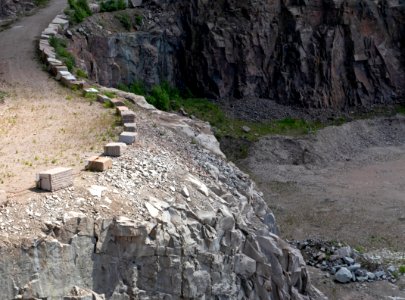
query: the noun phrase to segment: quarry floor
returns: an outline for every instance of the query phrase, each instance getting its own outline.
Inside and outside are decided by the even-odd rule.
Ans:
[[[381,256],[384,263],[404,265],[405,253],[405,116],[392,116],[351,122],[339,127],[328,127],[311,136],[291,137],[275,136],[263,138],[251,147],[248,158],[239,162],[239,166],[249,173],[264,193],[266,201],[275,213],[282,237],[288,240],[320,239],[326,241],[338,241],[349,245],[359,251]],[[309,266],[315,285],[331,299],[405,299],[405,283],[404,276],[394,285],[386,281],[382,282],[343,285],[335,283],[322,272]]]

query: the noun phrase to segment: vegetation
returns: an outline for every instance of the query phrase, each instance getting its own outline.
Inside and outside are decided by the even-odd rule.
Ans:
[[[110,12],[115,11],[122,10],[126,9],[127,6],[125,1],[123,0],[109,0],[105,1],[102,1],[100,7],[100,11],[103,12]]]
[[[132,25],[131,19],[129,15],[126,13],[121,13],[116,15],[115,14],[115,18],[117,18],[125,29],[129,31],[131,29]]]
[[[397,108],[397,113],[404,115],[405,115],[405,104],[401,105],[400,104]]]
[[[141,26],[143,21],[143,16],[141,15],[136,15],[135,18],[135,22],[137,26]]]
[[[72,71],[75,65],[75,59],[73,55],[67,50],[67,44],[66,40],[52,36],[50,40],[50,44],[55,50],[57,58],[64,62],[64,63],[67,67],[69,71]]]
[[[81,78],[88,78],[88,76],[86,72],[87,71],[85,71],[81,69],[77,69],[76,71],[76,75]]]
[[[92,15],[92,13],[88,4],[87,0],[68,0],[68,2],[70,10],[65,11],[70,17],[71,22],[74,23],[78,23],[82,22],[85,18]]]
[[[4,99],[9,95],[5,92],[0,90],[0,103],[4,102]]]
[[[34,0],[34,4],[37,6],[41,6],[41,7],[46,5],[49,1],[50,0]]]
[[[142,83],[138,81],[128,86],[121,84],[117,88],[140,95],[144,95],[148,103],[153,105],[160,110],[169,111],[176,111],[183,107],[185,112],[198,118],[207,121],[214,127],[216,136],[220,139],[224,137],[241,138],[251,141],[257,140],[260,137],[269,134],[288,134],[297,135],[311,133],[323,127],[320,122],[315,122],[289,118],[268,122],[259,123],[251,122],[230,118],[222,111],[218,105],[206,99],[195,98],[191,97],[187,98],[182,96],[178,89],[171,86],[166,81],[159,85],[155,85],[148,91]],[[242,128],[247,126],[250,130],[247,131]]]

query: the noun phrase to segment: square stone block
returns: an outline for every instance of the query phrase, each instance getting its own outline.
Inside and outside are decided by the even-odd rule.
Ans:
[[[122,123],[124,124],[127,123],[135,123],[135,114],[134,112],[130,110],[125,110],[127,111],[122,111],[121,114]]]
[[[136,132],[136,123],[124,123],[124,131],[129,132]]]
[[[116,113],[120,116],[121,116],[123,111],[125,111],[129,110],[128,107],[124,106],[117,106],[116,109]]]
[[[120,142],[124,143],[128,145],[132,144],[137,141],[138,135],[137,133],[133,132],[122,132],[119,137],[119,142]]]
[[[102,172],[108,169],[112,168],[112,162],[111,158],[107,157],[93,156],[95,157],[90,157],[87,161],[86,169],[91,171]]]
[[[108,143],[108,144],[104,146],[104,155],[107,156],[118,157],[122,155],[125,151],[127,147],[128,146],[124,143]]]
[[[37,174],[37,187],[44,190],[51,191],[55,191],[73,185],[73,172],[71,168],[58,167],[41,173]]]
[[[102,94],[98,94],[97,97],[97,101],[101,103],[104,103],[109,102],[112,100],[107,96]]]
[[[112,100],[111,98],[111,103],[115,106],[125,106],[124,100],[119,99],[115,98],[113,98]]]

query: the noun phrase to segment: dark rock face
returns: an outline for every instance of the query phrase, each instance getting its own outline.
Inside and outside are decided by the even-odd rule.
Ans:
[[[16,0],[0,0],[0,22],[2,18],[11,18],[11,19],[15,18],[20,15],[22,15],[28,13],[33,10],[36,6],[34,3],[34,0],[24,0],[20,1]]]
[[[90,74],[102,84],[115,85],[119,82],[144,81],[150,85],[165,79],[181,87],[186,86],[198,94],[215,98],[247,98],[251,97],[270,98],[282,103],[307,107],[343,109],[355,106],[369,106],[375,104],[386,104],[404,100],[405,94],[405,2],[401,0],[367,1],[318,0],[314,1],[291,0],[275,1],[253,0],[246,1],[232,0],[207,1],[201,0],[183,1],[165,1],[147,2],[143,4],[143,25],[135,32],[108,35],[104,32],[95,35],[93,29],[86,39],[75,38],[81,48],[79,56],[85,59]]]

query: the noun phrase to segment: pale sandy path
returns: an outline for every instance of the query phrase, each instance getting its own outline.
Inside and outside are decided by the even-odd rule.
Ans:
[[[83,169],[84,161],[88,156],[101,153],[103,144],[114,137],[111,125],[114,119],[112,111],[104,109],[99,105],[91,103],[79,95],[63,87],[45,72],[42,64],[39,60],[36,49],[39,36],[57,14],[61,13],[66,6],[66,0],[51,0],[48,6],[40,10],[34,15],[22,19],[5,31],[0,32],[0,90],[8,93],[4,104],[0,104],[0,189],[4,189],[12,196],[34,186],[35,174],[42,170],[56,166],[70,166],[74,168],[76,173]]]

